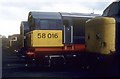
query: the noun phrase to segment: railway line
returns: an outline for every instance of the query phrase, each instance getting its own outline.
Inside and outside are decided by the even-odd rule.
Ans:
[[[22,77],[20,78],[25,77],[67,77],[71,78],[86,77],[103,77],[101,76],[105,77],[104,76],[108,77],[117,76],[119,75],[119,71],[117,65],[109,66],[111,65],[106,65],[106,67],[104,66],[105,68],[102,69],[100,65],[95,65],[97,66],[96,70],[93,70],[89,68],[88,69],[83,66],[84,67],[81,67],[78,65],[73,64],[69,65],[65,65],[62,67],[48,68],[50,67],[38,67],[32,66],[26,67],[25,64],[26,64],[24,60],[19,59],[15,54],[16,53],[12,54],[8,54],[10,53],[14,53],[12,52],[2,52],[4,53],[3,56],[3,62],[2,66],[3,64],[2,70],[3,71],[2,74],[3,79],[5,77]]]

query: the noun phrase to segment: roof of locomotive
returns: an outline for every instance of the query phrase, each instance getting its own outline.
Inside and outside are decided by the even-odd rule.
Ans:
[[[62,13],[60,14],[64,17],[77,17],[81,18],[80,17],[82,18],[87,17],[85,18],[90,18],[98,16],[100,16],[100,14],[87,13]]]
[[[112,2],[103,12],[102,16],[119,16],[120,14],[120,7],[119,9],[120,5],[120,0],[119,0]]]
[[[74,13],[60,12],[29,12],[28,19],[31,17],[37,19],[61,19],[63,17],[85,17],[90,18],[98,16],[101,16],[99,14],[95,14],[91,13],[87,14],[88,13]],[[62,16],[62,17],[61,18],[61,16]]]
[[[27,16],[37,19],[61,19],[61,16],[59,12],[29,12],[29,15]]]

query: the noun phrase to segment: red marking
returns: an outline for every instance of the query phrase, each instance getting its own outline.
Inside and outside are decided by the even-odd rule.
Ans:
[[[35,53],[33,52],[27,52],[27,54],[26,52],[27,56],[31,57],[35,57]]]
[[[29,52],[26,54],[30,55],[34,55],[36,53],[32,52]]]
[[[63,47],[38,47],[40,48],[36,47],[35,49],[35,47],[33,48],[28,49],[31,50],[35,52],[68,52],[81,51],[85,51],[85,45],[83,44],[68,44]]]

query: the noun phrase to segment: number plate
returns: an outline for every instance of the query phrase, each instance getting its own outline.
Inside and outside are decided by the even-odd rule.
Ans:
[[[38,38],[56,38],[54,39],[58,38],[58,33],[38,33],[37,36],[38,34]]]
[[[31,37],[31,46],[34,47],[56,47],[63,46],[62,41],[63,36],[62,35],[62,30],[34,30],[33,32],[32,30]]]

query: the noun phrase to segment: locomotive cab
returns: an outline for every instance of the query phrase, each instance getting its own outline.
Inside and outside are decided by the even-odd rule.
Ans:
[[[104,11],[102,16],[101,17],[97,17],[92,19],[88,21],[87,20],[86,27],[86,46],[87,44],[86,50],[90,52],[95,52],[103,54],[112,54],[116,52],[119,52],[120,48],[120,41],[119,43],[120,38],[119,33],[120,35],[119,27],[120,23],[119,19],[120,19],[119,15],[120,17],[120,2],[114,2],[108,6]],[[91,48],[94,47],[96,48]]]
[[[63,46],[62,37],[62,30],[63,30],[62,26],[62,22],[61,17],[59,13],[51,12],[45,13],[47,12],[30,12],[28,18],[29,26],[31,31],[27,33],[27,41],[28,39],[27,43],[28,47],[32,47],[30,48],[35,47],[33,48],[38,47],[59,47]]]

